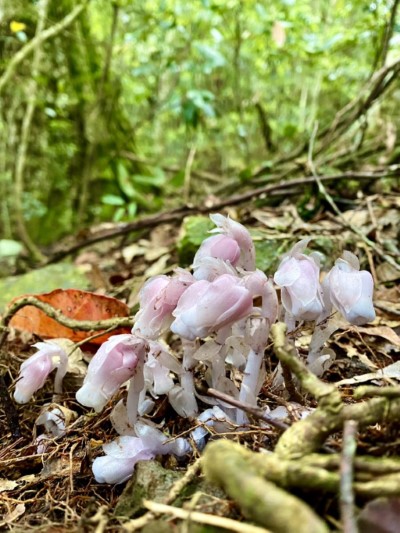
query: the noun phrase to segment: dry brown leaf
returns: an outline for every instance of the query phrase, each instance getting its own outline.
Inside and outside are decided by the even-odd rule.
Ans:
[[[49,293],[33,295],[35,298],[61,311],[66,317],[77,320],[87,320],[98,321],[118,317],[129,317],[129,307],[124,303],[114,298],[74,289],[58,289]],[[74,330],[60,324],[55,320],[49,317],[41,310],[33,306],[25,306],[14,315],[10,323],[11,327],[38,335],[45,338],[65,338],[78,342],[91,336],[94,332],[89,332]],[[103,335],[93,340],[93,344],[101,344],[112,335],[130,332],[130,328],[120,328],[111,333]]]
[[[357,328],[360,333],[362,333],[373,336],[377,336],[383,338],[392,344],[396,346],[400,346],[400,338],[395,331],[391,328],[387,326],[371,326],[369,327],[359,327]]]

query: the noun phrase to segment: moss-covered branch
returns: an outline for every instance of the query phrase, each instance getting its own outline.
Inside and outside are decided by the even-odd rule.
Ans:
[[[276,533],[286,533],[294,529],[292,524],[296,524],[296,533],[326,533],[328,529],[325,524],[314,512],[310,507],[300,500],[262,477],[249,459],[248,452],[241,445],[225,440],[219,440],[208,445],[204,454],[202,467],[207,479],[221,486],[237,503],[245,516],[258,524],[270,529]]]

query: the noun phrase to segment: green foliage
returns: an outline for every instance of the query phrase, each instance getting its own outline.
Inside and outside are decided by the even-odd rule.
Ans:
[[[390,16],[390,3],[381,0],[371,3],[360,1],[311,2],[304,0],[209,0],[186,2],[173,0],[133,2],[125,1],[92,0],[83,15],[66,31],[44,45],[24,179],[23,211],[31,235],[42,244],[47,244],[84,225],[103,220],[129,220],[141,213],[181,204],[185,169],[189,152],[195,147],[194,169],[236,177],[244,184],[260,164],[274,172],[273,161],[308,142],[317,122],[319,132],[330,124],[338,111],[358,94],[375,67],[385,28]],[[25,88],[31,77],[30,56],[17,69],[16,77],[2,95],[0,135],[0,219],[5,238],[16,238],[13,206],[15,162],[28,95]],[[1,25],[0,66],[3,71],[19,50],[34,37],[38,16],[37,3],[16,0],[5,4]],[[363,134],[366,143],[374,139],[382,124],[388,128],[400,120],[399,91],[393,90],[391,100],[378,105],[370,115]],[[78,4],[76,0],[51,1],[47,27],[61,20]],[[399,27],[396,23],[388,59],[396,58],[400,47]],[[190,193],[197,199],[205,192],[205,184],[192,176]],[[347,143],[356,145],[359,139],[350,132]],[[305,202],[303,208],[306,217],[313,214]],[[329,170],[336,171],[334,158],[329,164]],[[375,161],[372,149],[367,162]]]
[[[179,256],[179,262],[181,266],[187,266],[191,264],[194,256],[199,247],[205,238],[209,236],[209,231],[215,227],[209,217],[201,216],[189,216],[184,219],[181,228],[181,233],[177,245]]]

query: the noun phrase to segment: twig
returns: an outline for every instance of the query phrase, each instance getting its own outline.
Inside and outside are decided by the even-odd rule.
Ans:
[[[322,182],[316,171],[313,160],[313,154],[314,144],[318,128],[318,124],[317,121],[310,139],[308,157],[308,164],[318,186],[319,191],[324,197],[338,217],[343,225],[349,229],[358,236],[360,237],[363,242],[385,261],[395,268],[396,270],[400,271],[400,264],[396,262],[393,258],[385,253],[377,244],[372,241],[357,227],[351,224],[346,220]]]
[[[298,357],[296,353],[295,348],[286,338],[286,334],[287,328],[285,323],[276,323],[271,328],[271,336],[273,340],[274,347],[274,351],[279,360],[289,368],[296,376],[299,380],[301,385],[306,391],[310,393],[327,408],[331,408],[335,413],[341,403],[341,399],[340,394],[334,385],[325,383],[312,373]]]
[[[289,399],[298,403],[303,404],[304,400],[300,393],[297,390],[295,386],[290,368],[286,364],[281,362],[282,375],[284,382],[286,390],[289,395]]]
[[[382,67],[385,65],[389,49],[390,41],[393,34],[395,24],[396,20],[396,16],[399,3],[399,0],[393,0],[392,6],[390,12],[390,16],[388,21],[384,29],[382,42],[375,59],[374,66],[374,70],[378,67]]]
[[[192,481],[198,474],[201,466],[201,458],[195,461],[191,466],[189,466],[185,474],[174,483],[164,501],[164,505],[168,505],[174,502],[179,495]],[[133,519],[123,524],[123,530],[130,533],[141,529],[155,518],[159,513],[153,511],[149,511],[137,519]]]
[[[105,330],[116,326],[121,327],[132,327],[132,317],[117,317],[110,319],[94,321],[75,320],[64,315],[60,310],[56,309],[50,305],[39,300],[33,296],[27,296],[13,302],[4,315],[0,323],[0,350],[5,340],[8,332],[7,328],[9,323],[18,310],[26,306],[31,305],[40,309],[48,316],[63,325],[73,330],[88,331],[94,331]]]
[[[227,518],[195,511],[189,511],[179,508],[146,500],[143,503],[146,508],[155,513],[160,514],[167,514],[179,519],[188,520],[221,528],[238,533],[271,533],[267,529],[251,525]]]
[[[184,178],[183,195],[185,204],[189,203],[190,196],[191,174],[191,170],[193,165],[196,152],[196,147],[194,143],[190,148],[190,149],[186,163],[185,167]]]
[[[354,513],[354,495],[353,488],[354,466],[354,460],[356,449],[356,436],[358,425],[357,421],[347,420],[344,425],[343,440],[343,446],[340,467],[340,507],[343,529],[343,533],[358,533],[358,529]]]
[[[241,402],[230,396],[226,394],[212,388],[207,389],[207,395],[208,395],[227,403],[246,412],[276,428],[281,430],[285,430],[289,427],[287,424],[265,414],[262,409],[243,402]]]
[[[186,206],[173,210],[154,215],[147,216],[129,223],[121,224],[110,230],[98,232],[98,233],[65,249],[56,250],[47,260],[47,264],[53,263],[81,249],[96,243],[112,238],[128,234],[135,231],[152,228],[164,223],[168,223],[176,221],[181,221],[184,217],[195,214],[206,214],[217,211],[232,205],[238,205],[268,193],[275,193],[286,194],[288,189],[298,186],[302,186],[315,183],[315,177],[305,177],[266,185],[241,194],[231,196],[218,202],[190,207]],[[334,181],[346,178],[363,180],[364,179],[370,180],[379,179],[383,177],[396,177],[400,176],[400,165],[389,166],[386,171],[378,172],[347,172],[340,174],[329,176],[319,176],[320,181]]]
[[[29,54],[33,52],[37,46],[41,46],[44,42],[54,37],[60,33],[66,28],[74,22],[74,21],[81,13],[85,8],[89,0],[87,0],[77,6],[63,19],[58,23],[44,31],[35,37],[13,56],[0,80],[0,94],[13,75],[18,65],[29,56]]]
[[[367,397],[375,397],[396,398],[400,398],[400,386],[379,387],[375,386],[359,386],[354,392],[353,396],[355,399],[359,399]]]

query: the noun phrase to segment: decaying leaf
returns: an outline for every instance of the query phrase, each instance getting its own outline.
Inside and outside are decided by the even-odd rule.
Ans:
[[[85,320],[98,321],[118,317],[129,317],[129,309],[127,305],[117,299],[85,291],[73,289],[63,290],[59,289],[49,293],[34,295],[37,299],[59,310],[67,317],[77,320]],[[11,327],[38,335],[44,338],[66,338],[78,342],[91,336],[94,332],[88,332],[73,330],[60,324],[55,320],[49,317],[41,310],[33,306],[25,306],[14,315],[10,323]],[[102,344],[111,335],[130,332],[130,328],[120,328],[110,333],[101,336],[92,341],[97,344]]]

